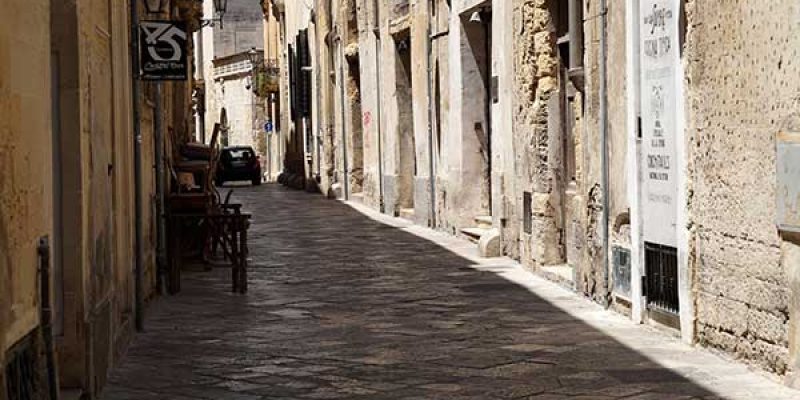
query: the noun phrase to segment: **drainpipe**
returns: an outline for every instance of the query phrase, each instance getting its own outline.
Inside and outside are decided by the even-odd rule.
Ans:
[[[350,178],[348,169],[349,169],[347,146],[347,136],[345,106],[345,91],[344,86],[345,82],[344,67],[345,60],[344,47],[341,34],[340,32],[337,36],[339,51],[339,80],[340,96],[342,111],[342,144],[343,166],[344,174],[343,178],[344,192],[344,199],[349,201],[349,180]]]
[[[492,45],[491,41],[492,37],[492,15],[484,9],[481,13],[482,14],[482,25],[484,26],[485,34],[484,38],[485,44],[485,49],[487,61],[487,68],[485,84],[486,90],[485,111],[486,125],[487,161],[489,189],[488,199],[489,207],[489,215],[493,214],[493,208],[492,177],[493,173],[492,132],[492,114],[491,110],[492,106],[492,93],[491,84],[493,68]]]
[[[162,118],[162,84],[159,82],[155,82],[155,106],[154,110],[155,146],[155,155],[156,159],[155,168],[156,179],[157,217],[156,225],[157,231],[157,264],[159,292],[162,292],[165,287],[164,283],[166,276],[167,267],[166,246],[165,208],[164,151],[164,136]]]
[[[59,400],[59,387],[58,376],[55,358],[55,348],[52,325],[53,315],[51,296],[51,280],[50,247],[49,239],[46,235],[45,237],[40,238],[37,250],[39,258],[40,299],[41,303],[40,308],[41,327],[44,344],[47,377],[48,381],[49,397],[50,400]]]
[[[581,16],[581,12],[578,7],[582,7],[582,0],[568,0],[568,18],[569,40],[569,63],[570,69],[578,68],[583,65],[583,42],[582,44],[583,37],[578,34],[580,26],[583,22]]]
[[[608,105],[607,82],[607,0],[600,0],[600,21],[601,25],[600,30],[600,54],[599,75],[600,79],[599,88],[600,105],[599,118],[601,137],[601,146],[602,194],[602,231],[603,259],[603,278],[606,291],[605,308],[610,307],[609,261],[609,199],[609,177],[608,154],[607,144],[608,140]]]
[[[435,228],[437,224],[436,209],[436,193],[434,155],[434,149],[433,142],[434,136],[433,131],[434,107],[432,87],[432,83],[433,75],[432,71],[433,57],[433,42],[434,38],[432,34],[432,10],[428,10],[427,39],[426,43],[427,47],[427,83],[428,121],[427,125],[428,135],[429,175],[430,195],[429,199],[430,203],[430,220],[429,224],[431,228]]]
[[[379,206],[381,214],[385,212],[384,192],[383,171],[382,133],[381,124],[382,120],[381,111],[382,94],[381,87],[381,71],[380,54],[382,46],[381,40],[379,22],[380,24],[379,7],[378,2],[374,1],[374,13],[373,30],[376,40],[376,51],[375,55],[376,67],[376,80],[377,99],[376,103],[377,119],[377,136],[379,161],[378,165],[379,199]]]
[[[130,1],[131,42],[132,88],[134,147],[134,204],[135,226],[134,251],[135,265],[134,269],[135,273],[134,285],[135,289],[135,305],[134,309],[136,330],[140,332],[144,330],[143,303],[143,255],[142,246],[143,238],[142,215],[142,197],[142,172],[141,147],[142,143],[140,113],[139,60],[138,48],[139,36],[139,30],[138,1]]]

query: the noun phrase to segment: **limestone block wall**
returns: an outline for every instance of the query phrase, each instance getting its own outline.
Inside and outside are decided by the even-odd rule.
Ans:
[[[799,91],[797,51],[800,47],[797,3],[790,1],[770,1],[740,0],[726,7],[699,1],[688,1],[686,5],[688,27],[686,35],[688,136],[690,239],[694,249],[690,257],[690,265],[694,270],[694,288],[697,313],[697,339],[703,344],[719,348],[773,371],[783,374],[787,362],[788,292],[786,271],[781,263],[780,240],[775,224],[775,135],[789,114],[796,111],[795,101]]]
[[[552,102],[558,89],[558,63],[555,30],[550,8],[546,1],[514,0],[514,31],[517,35],[513,56],[515,77],[514,86],[514,145],[517,155],[515,162],[517,195],[514,204],[518,214],[524,221],[524,192],[530,193],[530,207],[531,230],[520,234],[520,256],[523,262],[536,266],[560,263],[561,256],[558,245],[560,233],[557,225],[555,189],[556,177],[552,160],[548,127]]]

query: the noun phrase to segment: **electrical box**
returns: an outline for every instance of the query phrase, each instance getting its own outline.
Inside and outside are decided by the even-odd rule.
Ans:
[[[792,132],[781,132],[776,136],[777,150],[777,182],[776,186],[777,208],[777,224],[781,230],[800,233],[800,130]]]
[[[613,246],[612,250],[613,264],[613,287],[614,293],[630,299],[631,293],[631,254],[629,249],[618,246]]]

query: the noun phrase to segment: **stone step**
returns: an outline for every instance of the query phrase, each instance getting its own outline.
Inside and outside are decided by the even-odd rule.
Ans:
[[[400,208],[398,213],[398,217],[408,220],[412,221],[414,220],[415,212],[414,208]]]
[[[477,243],[483,235],[489,232],[489,229],[485,229],[476,227],[472,227],[468,228],[461,229],[461,233],[465,235],[470,240]]]
[[[574,272],[572,267],[567,264],[558,265],[542,266],[540,272],[544,277],[573,291],[575,287],[574,278]]]
[[[492,220],[492,216],[478,216],[474,218],[474,220],[478,228],[488,229],[492,228],[493,224]]]
[[[351,193],[350,197],[350,201],[361,204],[364,204],[364,196],[363,192],[358,192],[360,193]]]

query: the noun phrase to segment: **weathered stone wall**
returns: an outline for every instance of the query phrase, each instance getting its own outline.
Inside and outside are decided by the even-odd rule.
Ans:
[[[601,154],[607,151],[608,175],[608,218],[609,246],[630,247],[629,206],[627,196],[627,167],[626,161],[628,133],[627,129],[626,86],[628,78],[624,72],[626,65],[626,10],[624,1],[607,2],[606,38],[607,44],[606,71],[607,99],[607,144],[601,142],[601,124],[600,71],[601,55],[600,38],[602,26],[602,18],[585,18],[584,26],[585,72],[585,89],[574,113],[581,120],[577,125],[581,131],[576,137],[578,142],[578,179],[577,192],[573,200],[573,213],[576,227],[573,233],[577,234],[567,251],[578,253],[576,280],[577,289],[598,301],[606,301],[611,278],[603,269],[603,241],[602,234],[603,214],[602,165]],[[599,1],[586,1],[583,16],[595,16],[601,14]]]
[[[514,204],[522,219],[528,218],[523,211],[523,193],[531,192],[531,232],[521,232],[520,243],[520,255],[523,262],[535,266],[549,265],[559,263],[562,256],[558,245],[560,234],[556,221],[557,205],[555,195],[556,174],[551,152],[548,125],[551,108],[551,101],[557,94],[559,65],[556,46],[556,35],[550,8],[547,2],[527,0],[514,0],[514,30],[518,39],[515,44],[514,53],[514,146],[518,155],[516,160],[516,184],[518,192]]]
[[[584,36],[583,79],[571,79],[562,71],[565,55],[559,54],[556,40],[566,34],[566,3],[535,1],[518,1],[514,3],[514,91],[514,147],[516,155],[515,198],[513,205],[520,222],[520,259],[534,268],[566,263],[575,270],[576,290],[603,302],[607,297],[606,274],[603,270],[602,235],[603,212],[601,155],[603,151],[600,124],[600,48],[601,18],[584,18]],[[623,1],[609,4],[607,37],[608,137],[610,232],[620,239],[611,243],[626,245],[627,221],[626,149],[627,134],[625,101],[614,101],[624,99],[626,89],[625,64],[625,9]],[[584,2],[584,16],[600,15],[599,2]],[[574,157],[575,179],[567,175],[566,166],[570,155]],[[529,192],[531,197],[530,215],[524,215],[524,192]],[[522,225],[525,218],[531,218],[531,232],[525,232]],[[564,147],[570,139],[574,154],[567,154]],[[564,137],[572,124],[571,136]]]
[[[775,225],[775,135],[788,115],[797,110],[794,101],[800,91],[800,65],[796,60],[800,41],[797,3],[792,1],[773,1],[739,0],[727,6],[694,0],[686,3],[688,27],[686,36],[688,140],[689,209],[692,252],[689,265],[694,268],[697,315],[697,338],[702,344],[720,348],[775,372],[782,373],[786,370],[788,301],[787,277],[780,261],[780,240]]]
[[[0,365],[4,365],[5,352],[38,325],[38,281],[37,244],[40,237],[51,234],[52,226],[51,101],[49,0],[11,0],[4,3],[4,13],[0,20],[0,126],[0,202],[0,297]]]

